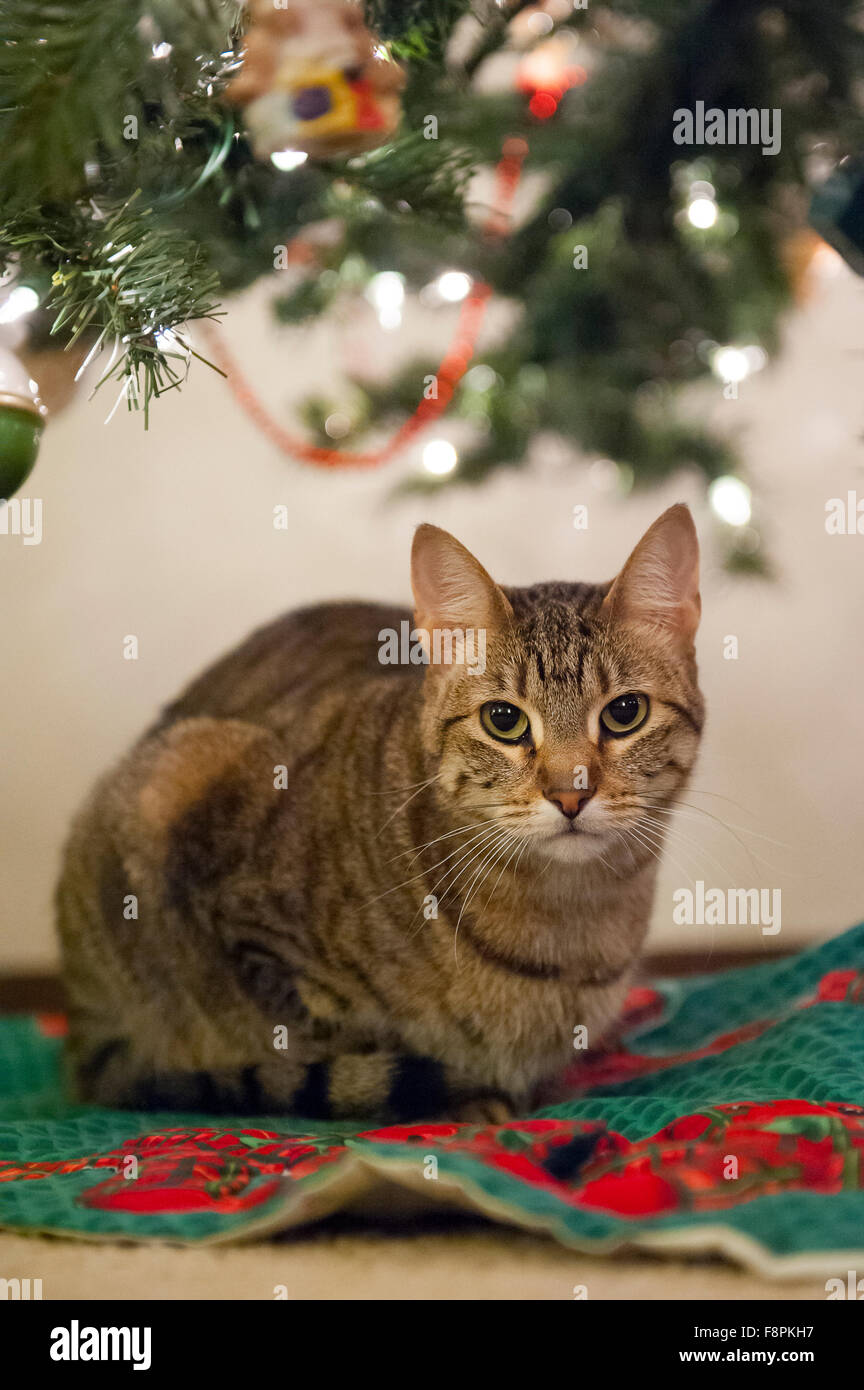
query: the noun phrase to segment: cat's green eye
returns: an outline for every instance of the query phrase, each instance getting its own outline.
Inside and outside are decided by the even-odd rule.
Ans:
[[[645,695],[635,692],[629,692],[612,700],[601,712],[600,719],[603,726],[608,733],[616,737],[620,737],[634,732],[645,723],[649,710],[649,701]]]
[[[495,740],[511,743],[519,742],[529,731],[530,727],[527,715],[520,708],[506,701],[491,701],[481,706],[480,715],[482,726]]]

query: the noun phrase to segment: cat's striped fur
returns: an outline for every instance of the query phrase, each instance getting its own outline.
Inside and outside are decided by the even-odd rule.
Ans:
[[[399,1117],[504,1113],[567,1063],[579,1024],[595,1044],[620,1007],[647,927],[663,822],[694,762],[703,715],[692,645],[698,614],[695,534],[687,509],[676,506],[649,531],[614,585],[541,584],[527,590],[500,590],[452,536],[428,526],[417,532],[413,576],[419,626],[477,626],[487,633],[486,671],[470,674],[464,666],[383,666],[379,634],[411,615],[366,603],[327,605],[289,615],[262,630],[190,686],[115,770],[100,782],[73,826],[57,895],[70,1001],[70,1057],[79,1095],[109,1105],[322,1116],[365,1113]],[[649,721],[629,738],[603,739],[597,713],[612,697],[636,689],[651,697]],[[507,747],[486,735],[476,711],[494,699],[510,699],[531,717],[531,744]],[[594,796],[576,820],[566,820],[552,794],[571,786],[574,767],[587,767]]]

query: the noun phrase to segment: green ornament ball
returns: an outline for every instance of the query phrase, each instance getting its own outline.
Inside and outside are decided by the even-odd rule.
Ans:
[[[10,498],[23,484],[31,472],[37,457],[46,414],[45,408],[39,398],[37,385],[18,356],[0,341],[0,502]]]
[[[44,426],[44,418],[30,410],[0,404],[0,501],[7,499],[17,492],[29,476],[36,462]]]

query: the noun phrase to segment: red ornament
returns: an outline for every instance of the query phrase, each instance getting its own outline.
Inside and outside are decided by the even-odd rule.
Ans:
[[[566,39],[556,36],[542,43],[523,58],[518,69],[516,84],[518,90],[530,95],[529,109],[538,120],[546,120],[555,114],[561,99],[568,90],[585,82],[588,75],[585,67],[571,62],[571,46]]]
[[[247,132],[256,157],[263,160],[281,151],[303,152],[314,158],[341,157],[378,147],[395,134],[401,118],[401,92],[405,82],[404,72],[366,26],[361,6],[343,0],[289,0],[275,7],[272,0],[246,0],[249,23],[242,66],[226,90],[226,99],[244,108]]]

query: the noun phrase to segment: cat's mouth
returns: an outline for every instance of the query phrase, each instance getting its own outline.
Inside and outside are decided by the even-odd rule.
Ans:
[[[544,853],[566,865],[570,865],[591,861],[602,855],[605,839],[604,833],[593,830],[589,830],[574,821],[560,829],[554,829],[538,837],[538,848]]]
[[[577,820],[572,820],[565,823],[564,826],[553,832],[553,839],[565,838],[576,835],[596,837],[596,832],[592,832],[583,825],[579,824]]]

